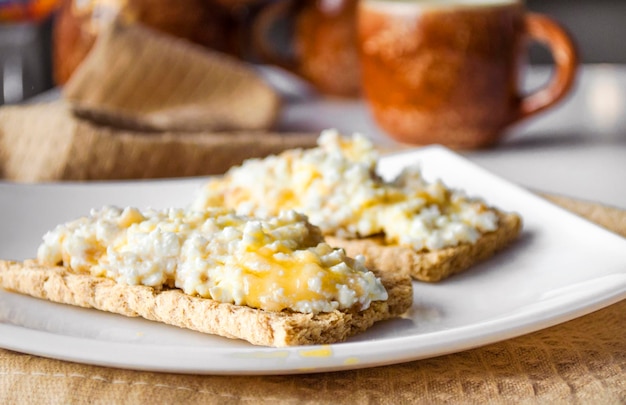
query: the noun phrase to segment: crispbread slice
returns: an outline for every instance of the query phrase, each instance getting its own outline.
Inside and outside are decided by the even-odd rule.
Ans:
[[[325,236],[326,241],[332,246],[344,248],[348,256],[353,257],[360,254],[365,255],[367,267],[380,269],[386,273],[392,272],[408,274],[416,280],[431,282],[436,282],[467,269],[473,265],[489,258],[515,240],[519,234],[522,227],[521,217],[516,214],[496,210],[498,217],[498,228],[494,231],[483,234],[475,244],[464,243],[458,246],[425,252],[418,252],[408,247],[385,244],[383,237],[372,237],[360,239],[344,239],[332,236]]]
[[[278,347],[287,346],[336,343],[365,330],[378,321],[396,317],[408,310],[412,304],[412,287],[410,278],[402,274],[374,271],[387,290],[389,297],[387,301],[375,301],[367,310],[350,312],[336,311],[331,313],[307,314],[292,312],[271,312],[188,295],[177,289],[159,291],[147,286],[119,284],[111,279],[76,273],[64,267],[43,266],[34,261],[17,262],[0,261],[0,286],[8,290],[56,302],[116,313],[131,317],[139,317],[206,333],[247,340],[252,344]]]

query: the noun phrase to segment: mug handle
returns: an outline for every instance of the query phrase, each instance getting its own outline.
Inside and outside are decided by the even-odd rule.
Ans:
[[[565,29],[552,19],[544,15],[536,13],[528,13],[525,18],[526,30],[532,39],[548,47],[552,54],[555,64],[554,76],[547,85],[521,99],[518,120],[531,116],[550,107],[562,99],[570,90],[574,82],[579,61],[576,47],[572,39]]]
[[[272,64],[293,72],[297,69],[297,62],[295,58],[290,58],[283,55],[274,47],[268,37],[271,29],[278,21],[292,18],[297,11],[298,2],[294,0],[281,0],[264,7],[259,13],[252,24],[252,33],[251,44],[254,52],[261,62]]]

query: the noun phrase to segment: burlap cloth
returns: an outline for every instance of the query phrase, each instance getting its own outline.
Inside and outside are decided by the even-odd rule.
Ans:
[[[326,403],[341,404],[370,403],[392,404],[413,403],[496,404],[572,403],[589,404],[626,404],[626,300],[591,314],[557,326],[517,338],[459,353],[397,365],[351,371],[289,376],[199,376],[123,370],[58,361],[0,349],[0,404],[47,404],[178,403]],[[558,196],[546,196],[557,203],[626,237],[626,211]]]

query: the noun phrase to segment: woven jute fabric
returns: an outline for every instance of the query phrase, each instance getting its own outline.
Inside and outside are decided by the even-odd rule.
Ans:
[[[184,375],[115,369],[60,361],[0,349],[0,404],[143,404],[148,403],[229,404],[322,403],[345,404],[369,403],[378,404],[434,404],[441,403],[466,404],[626,404],[626,300],[566,323],[513,339],[454,354],[396,365],[350,371],[286,376],[214,376]],[[546,196],[553,201],[626,237],[626,211],[558,196]]]

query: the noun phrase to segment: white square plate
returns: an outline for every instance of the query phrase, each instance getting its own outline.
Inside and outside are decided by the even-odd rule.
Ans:
[[[438,284],[414,283],[414,307],[404,318],[380,323],[365,333],[340,344],[279,349],[256,347],[244,342],[199,333],[144,320],[53,303],[0,290],[0,347],[48,357],[86,363],[124,368],[187,373],[224,374],[281,374],[351,369],[403,362],[460,351],[525,334],[581,316],[626,298],[626,240],[553,205],[521,188],[497,177],[444,148],[435,146],[387,156],[381,160],[380,171],[383,176],[392,176],[406,165],[419,163],[427,179],[441,178],[449,187],[461,188],[503,209],[520,213],[524,221],[524,231],[517,243],[490,260]],[[20,260],[33,257],[44,233],[58,224],[87,214],[91,208],[112,205],[162,208],[187,206],[205,179],[30,185],[0,183],[0,259]]]

